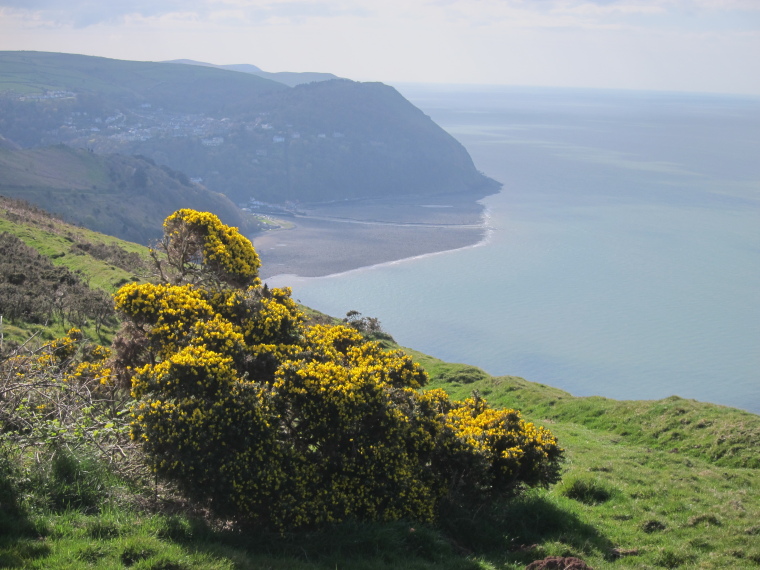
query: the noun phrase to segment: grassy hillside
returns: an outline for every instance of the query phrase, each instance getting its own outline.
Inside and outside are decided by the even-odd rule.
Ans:
[[[54,265],[59,265],[82,274],[91,286],[113,293],[123,283],[144,278],[149,268],[135,259],[143,260],[147,259],[147,247],[67,223],[60,218],[30,204],[22,201],[0,196],[0,231],[15,235],[53,261]],[[110,255],[96,253],[97,246],[107,249],[112,247],[117,253]],[[126,259],[119,259],[119,255],[124,255]]]
[[[163,220],[178,209],[187,207],[204,211],[213,211],[230,225],[245,228],[247,223],[239,209],[227,198],[190,182],[187,177],[166,167],[159,167],[151,160],[144,157],[113,155],[101,155],[63,145],[52,147],[22,150],[0,149],[0,195],[26,200],[61,216],[66,220],[121,239],[146,244],[160,237]]]
[[[100,291],[109,295],[124,283],[143,279],[148,275],[147,249],[142,246],[69,224],[27,203],[9,198],[0,197],[0,242],[10,247],[14,245],[11,238],[16,238],[43,257],[51,267],[59,267],[62,271],[51,271],[34,258],[33,254],[17,247],[3,259],[0,281],[0,314],[5,314],[3,325],[4,340],[20,342],[34,332],[46,339],[60,336],[68,326],[79,324],[60,316],[60,311],[52,311],[50,318],[39,318],[38,312],[11,318],[9,305],[16,303],[14,295],[25,294],[37,299],[41,305],[52,303],[65,292],[72,296],[78,291],[85,295],[87,291]],[[112,322],[99,331],[109,339],[117,323]],[[90,336],[98,337],[90,323],[84,327]]]
[[[631,422],[630,409],[656,410],[664,405],[696,406],[726,431],[738,420],[755,433],[760,426],[759,417],[716,406],[672,401],[627,403],[595,399],[595,411],[584,413],[588,399],[576,398],[555,389],[512,377],[491,378],[471,367],[424,358],[435,385],[454,393],[467,391],[462,380],[480,377],[466,386],[489,394],[490,402],[514,402],[516,393],[529,405],[525,415],[548,426],[559,437],[568,454],[563,481],[553,489],[532,491],[509,503],[485,506],[477,513],[450,512],[435,526],[412,523],[342,524],[327,529],[281,536],[249,532],[211,520],[180,501],[167,487],[140,486],[90,465],[78,471],[67,463],[56,472],[30,469],[27,474],[41,490],[33,492],[19,484],[6,464],[4,505],[13,496],[17,514],[4,513],[0,526],[5,535],[0,541],[0,559],[7,567],[64,568],[85,564],[100,568],[269,568],[296,569],[373,568],[416,569],[520,569],[531,561],[550,556],[577,556],[594,568],[751,568],[760,566],[760,498],[756,492],[760,479],[757,469],[726,465],[683,451],[702,442],[699,436],[686,433],[680,441],[682,450],[664,449],[639,442],[640,436],[623,435],[593,423],[603,414],[618,422]],[[54,505],[61,487],[74,484],[99,488],[103,499],[71,508]],[[556,406],[559,397],[577,411],[573,420],[551,419],[542,411]],[[743,456],[758,458],[757,438],[744,444]]]
[[[193,568],[370,569],[523,569],[529,562],[549,556],[577,556],[594,568],[760,568],[760,416],[725,407],[676,398],[653,401],[625,401],[575,397],[561,390],[515,377],[492,377],[474,366],[448,363],[408,349],[430,374],[430,387],[441,387],[456,398],[465,398],[475,391],[497,406],[518,407],[529,420],[553,430],[567,455],[562,481],[553,488],[532,490],[514,500],[482,506],[476,513],[449,509],[435,525],[407,522],[338,525],[306,532],[276,535],[252,531],[212,517],[151,477],[137,449],[115,450],[108,460],[88,445],[72,445],[76,434],[51,433],[51,441],[62,438],[68,445],[55,447],[27,446],[23,452],[5,438],[5,420],[0,408],[0,568],[94,568],[189,569]],[[30,207],[4,199],[0,205],[0,231],[11,231],[60,266],[81,272],[106,291],[140,276],[134,265],[145,249],[65,224]],[[330,318],[309,310],[309,318],[318,321]],[[387,335],[379,335],[387,347],[395,347]]]

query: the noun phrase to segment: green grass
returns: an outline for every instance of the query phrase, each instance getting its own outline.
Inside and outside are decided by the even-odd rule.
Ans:
[[[117,267],[105,261],[86,254],[73,246],[77,243],[85,243],[117,245],[127,252],[134,252],[147,260],[147,249],[143,246],[65,223],[40,211],[3,201],[0,205],[4,208],[0,211],[0,232],[7,232],[20,238],[28,245],[34,248],[42,255],[50,258],[55,265],[60,265],[86,276],[89,285],[112,293],[122,284],[141,277],[134,272]]]
[[[75,240],[71,235],[29,228],[28,226],[14,223],[4,219],[0,219],[0,232],[4,231],[15,235],[21,239],[28,245],[36,249],[44,256],[51,258],[54,264],[63,266],[71,270],[87,276],[91,286],[111,292],[115,291],[119,285],[131,281],[137,277],[134,273],[114,266],[105,261],[81,254],[72,249]],[[80,235],[84,238],[86,230],[81,230]],[[93,232],[89,232],[94,235],[100,235]]]
[[[750,568],[760,565],[760,549],[757,541],[760,506],[752,489],[757,487],[757,474],[752,470],[716,468],[705,462],[685,462],[681,456],[622,444],[587,428],[554,426],[568,449],[570,459],[564,481],[551,491],[532,491],[507,504],[477,513],[449,513],[437,528],[410,523],[344,524],[318,532],[285,536],[226,530],[187,514],[161,514],[131,506],[106,506],[98,512],[42,510],[28,517],[25,534],[5,537],[0,543],[0,567],[69,568],[86,563],[101,569],[129,565],[140,568],[522,568],[532,560],[554,555],[578,556],[594,567],[649,568],[697,567],[702,568]],[[589,501],[571,491],[580,487],[604,490],[605,499]]]
[[[77,274],[83,282],[93,289],[100,289],[112,294],[124,283],[145,279],[148,272],[147,266],[148,250],[143,246],[68,224],[28,204],[0,197],[0,233],[7,232],[15,236],[47,258],[55,265],[62,266]],[[64,335],[72,325],[55,320],[45,325],[23,322],[11,322],[6,318],[2,324],[3,341],[22,342],[34,333],[44,342]],[[88,337],[101,343],[110,341],[115,331],[115,326],[104,325],[97,335],[94,323],[80,327]],[[136,254],[144,262],[136,263],[130,257],[127,261],[94,255],[93,250],[100,246],[112,247],[123,255]]]
[[[46,325],[23,323],[18,326],[3,322],[2,327],[3,341],[7,343],[21,344],[33,337],[37,345],[44,344],[64,336],[75,326],[68,322],[64,324],[57,320]],[[95,326],[90,323],[79,329],[89,339],[99,344],[106,346],[110,344],[118,329],[118,325],[112,326],[107,325],[102,326],[99,332],[95,330]]]

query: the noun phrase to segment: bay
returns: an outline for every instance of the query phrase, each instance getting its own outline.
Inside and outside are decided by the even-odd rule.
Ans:
[[[401,85],[398,90],[466,146],[480,171],[505,184],[500,194],[486,198],[488,238],[476,246],[319,278],[277,277],[267,280],[273,286],[291,285],[295,299],[336,317],[353,310],[378,318],[398,342],[443,359],[476,365],[495,375],[516,375],[582,396],[597,395],[619,399],[654,399],[676,395],[760,412],[760,98],[715,95],[559,89]]]

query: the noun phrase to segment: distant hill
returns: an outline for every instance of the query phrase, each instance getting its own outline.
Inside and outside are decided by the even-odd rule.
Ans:
[[[477,171],[463,146],[392,88],[378,83],[361,83],[336,79],[292,87],[252,74],[199,65],[124,61],[75,55],[34,52],[0,52],[0,135],[25,149],[65,144],[105,154],[142,155],[177,170],[242,204],[252,197],[268,202],[345,200],[358,198],[463,193],[476,199],[499,190],[499,185]]]
[[[213,67],[234,71],[253,74],[268,79],[279,82],[292,87],[302,84],[339,79],[339,77],[330,73],[306,72],[266,72],[254,65],[245,64],[218,65],[185,59],[167,61],[166,63],[173,63]]]
[[[248,100],[258,92],[286,89],[283,84],[250,74],[233,73],[212,67],[192,66],[177,66],[164,63],[129,61],[61,53],[21,51],[17,52],[0,52],[0,92],[11,97],[15,94],[28,97],[27,102],[55,101],[56,107],[69,105],[73,112],[97,112],[112,108],[140,108],[145,104],[155,107],[167,107],[176,112],[221,112],[229,105]]]
[[[106,234],[130,241],[146,244],[162,236],[162,221],[175,210],[185,207],[214,212],[229,224],[246,229],[246,222],[238,208],[226,197],[193,183],[183,174],[164,166],[159,166],[149,158],[118,155],[102,156],[86,150],[59,145],[54,147],[17,150],[0,147],[0,195],[22,199],[60,215],[66,220]]]

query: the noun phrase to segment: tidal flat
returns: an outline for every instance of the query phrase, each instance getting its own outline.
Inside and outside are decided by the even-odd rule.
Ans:
[[[487,233],[485,207],[471,197],[454,195],[429,198],[411,198],[404,200],[369,200],[311,205],[300,208],[298,216],[287,218],[289,228],[266,231],[253,237],[253,243],[262,259],[261,277],[265,279],[277,275],[297,275],[303,277],[314,277],[342,273],[350,270],[438,252],[453,250],[474,245],[483,241]]]

